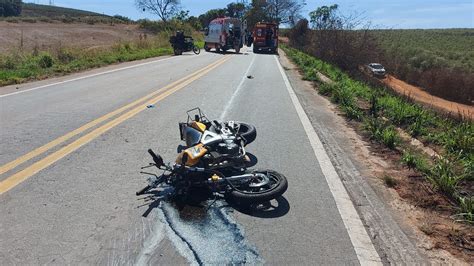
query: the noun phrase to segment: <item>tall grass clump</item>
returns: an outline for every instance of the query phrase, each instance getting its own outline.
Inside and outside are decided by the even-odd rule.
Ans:
[[[463,221],[467,222],[471,224],[474,224],[474,197],[470,196],[472,197],[459,197],[459,213],[455,216],[459,221]]]
[[[452,197],[455,194],[459,181],[463,179],[463,175],[458,175],[455,170],[455,166],[452,161],[445,158],[436,159],[434,166],[429,170],[431,171],[427,174],[427,178],[439,189],[448,196]]]

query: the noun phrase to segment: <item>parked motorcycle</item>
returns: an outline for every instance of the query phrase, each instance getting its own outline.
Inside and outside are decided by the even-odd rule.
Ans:
[[[175,56],[176,55],[182,55],[183,52],[193,51],[196,55],[200,53],[200,48],[195,45],[194,42],[193,38],[188,36],[185,36],[183,32],[178,31],[175,36],[171,36],[169,41],[174,51]]]
[[[165,172],[159,176],[153,173],[141,172],[150,176],[148,180],[149,184],[144,188],[136,193],[137,197],[162,184],[166,184],[175,188],[175,197],[186,198],[191,190],[196,189],[215,194],[222,194],[228,199],[240,205],[260,204],[277,198],[285,192],[288,186],[287,180],[285,176],[273,170],[247,170],[245,163],[249,160],[244,147],[254,141],[256,137],[255,127],[246,123],[230,121],[225,122],[211,121],[198,109],[188,110],[188,121],[184,123],[179,123],[181,139],[186,142],[186,148],[180,152],[174,164],[165,164],[161,156],[157,155],[150,149],[148,151],[154,162],[142,168],[155,167]],[[189,113],[195,111],[199,112],[192,118]]]

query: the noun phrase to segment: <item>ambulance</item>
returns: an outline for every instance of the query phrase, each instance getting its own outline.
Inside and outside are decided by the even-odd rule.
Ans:
[[[278,25],[274,23],[262,22],[258,22],[255,26],[253,30],[253,52],[256,53],[261,51],[266,52],[276,53],[278,48]]]
[[[219,51],[225,52],[231,49],[235,50],[238,54],[243,46],[243,34],[242,23],[240,19],[236,18],[224,17],[226,18],[218,18],[211,21],[205,33],[205,41],[204,48],[208,53],[211,49],[215,49],[218,53]]]

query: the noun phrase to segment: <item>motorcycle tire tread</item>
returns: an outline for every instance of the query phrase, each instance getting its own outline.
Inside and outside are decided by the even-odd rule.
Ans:
[[[246,123],[240,122],[236,122],[238,123],[242,126],[243,125],[248,129],[246,132],[240,133],[243,138],[245,138],[246,142],[245,141],[245,146],[251,143],[255,140],[257,136],[257,132],[255,127],[252,125]]]
[[[285,193],[288,187],[288,182],[285,176],[282,174],[272,170],[255,170],[251,172],[267,172],[271,173],[276,176],[278,176],[280,181],[276,187],[269,191],[258,193],[248,193],[241,191],[233,190],[226,195],[229,199],[236,203],[240,205],[247,205],[263,203],[275,199],[279,197]]]

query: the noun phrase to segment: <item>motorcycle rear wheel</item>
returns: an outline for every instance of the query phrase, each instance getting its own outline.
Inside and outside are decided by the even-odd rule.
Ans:
[[[272,170],[255,170],[251,173],[256,173],[263,174],[267,176],[270,182],[263,186],[257,188],[249,186],[244,187],[240,186],[228,193],[227,196],[230,200],[240,205],[244,205],[259,204],[275,199],[281,196],[286,191],[288,187],[288,183],[286,178],[284,175]],[[258,179],[254,179],[250,185],[254,184],[263,181]]]
[[[196,55],[200,54],[200,48],[196,46],[193,46],[193,51]]]

